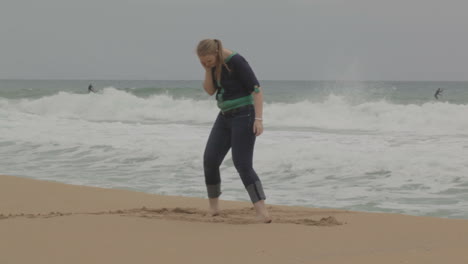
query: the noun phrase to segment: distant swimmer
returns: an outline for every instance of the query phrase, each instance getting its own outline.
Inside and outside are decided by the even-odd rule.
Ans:
[[[443,89],[442,88],[438,88],[435,93],[434,96],[438,101],[439,97],[439,96],[443,95],[442,94]]]
[[[90,92],[96,93],[96,92],[93,86],[92,85],[91,83],[88,87],[88,93],[92,93]]]

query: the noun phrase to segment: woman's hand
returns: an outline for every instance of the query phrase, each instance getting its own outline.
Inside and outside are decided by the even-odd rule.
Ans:
[[[263,124],[262,120],[260,120],[256,119],[253,126],[253,132],[256,136],[260,136],[263,132]]]
[[[207,71],[211,71],[212,67],[207,66],[206,64],[201,61],[200,62],[203,68]]]
[[[212,72],[211,70],[212,68],[207,66],[207,63],[204,63],[201,59],[200,62],[202,66],[205,70],[205,79],[203,83],[203,87],[206,92],[211,96],[212,95],[216,92],[216,89],[213,84],[212,76]]]

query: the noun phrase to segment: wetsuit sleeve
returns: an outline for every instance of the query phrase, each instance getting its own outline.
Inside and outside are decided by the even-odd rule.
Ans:
[[[236,61],[235,67],[238,72],[238,75],[243,87],[250,93],[256,90],[260,86],[259,82],[256,77],[255,74],[247,61],[241,56],[239,56],[239,57]]]

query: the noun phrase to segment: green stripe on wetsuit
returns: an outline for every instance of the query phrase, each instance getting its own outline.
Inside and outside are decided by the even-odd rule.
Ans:
[[[226,101],[218,100],[217,104],[218,106],[223,112],[243,106],[253,104],[254,102],[253,97],[252,95],[248,95],[237,99],[229,100]]]

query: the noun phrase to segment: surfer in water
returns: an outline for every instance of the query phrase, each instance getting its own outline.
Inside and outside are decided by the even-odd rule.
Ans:
[[[442,94],[443,89],[442,88],[438,88],[435,93],[434,96],[438,101],[439,97],[439,96],[443,95]]]
[[[221,193],[220,167],[227,153],[231,148],[232,160],[255,209],[258,217],[263,223],[270,223],[271,219],[265,204],[266,197],[260,180],[253,167],[253,159],[255,139],[263,133],[262,117],[263,111],[263,93],[259,83],[253,71],[244,57],[233,51],[224,48],[220,40],[216,39],[206,39],[199,42],[197,49],[197,54],[202,65],[205,70],[205,78],[203,84],[204,90],[210,95],[215,95],[220,111],[213,126],[206,145],[203,161],[204,172],[211,215],[215,216],[219,215],[219,197]]]
[[[96,93],[96,92],[92,84],[89,84],[88,89],[88,93],[92,93],[90,92]]]

